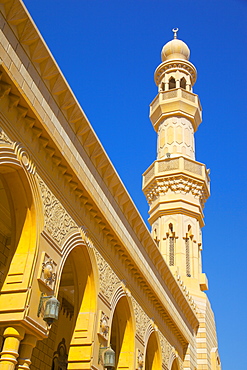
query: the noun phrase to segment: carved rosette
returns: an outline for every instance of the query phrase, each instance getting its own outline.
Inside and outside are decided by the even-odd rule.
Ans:
[[[136,325],[136,334],[144,343],[144,338],[146,331],[147,328],[150,323],[150,319],[146,313],[145,313],[141,307],[133,297],[133,295],[131,298],[134,311],[135,315]]]
[[[120,280],[108,264],[96,249],[95,250],[95,254],[97,262],[99,274],[100,291],[105,298],[109,301],[110,301],[116,289],[120,282]]]
[[[41,178],[37,176],[41,191],[42,201],[43,199],[44,213],[45,218],[44,221],[44,228],[51,237],[61,245],[66,235],[73,230],[77,230],[78,228],[74,221],[69,215],[64,208],[57,199],[48,188]]]
[[[144,356],[143,352],[138,349],[137,354],[136,365],[136,369],[139,370],[143,370],[144,362]]]
[[[100,316],[99,329],[98,334],[102,336],[106,341],[108,340],[109,332],[109,317],[102,311],[100,312]]]
[[[41,267],[39,277],[39,281],[40,281],[52,290],[54,289],[54,285],[56,280],[56,275],[57,265],[55,261],[50,258],[50,256],[45,253],[43,253],[43,255]]]

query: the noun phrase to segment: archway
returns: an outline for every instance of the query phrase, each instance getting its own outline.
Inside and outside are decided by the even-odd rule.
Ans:
[[[58,293],[57,297],[60,302],[61,307],[58,321],[53,323],[48,338],[38,342],[36,348],[34,348],[31,360],[35,367],[38,358],[43,363],[38,366],[46,368],[47,366],[52,370],[78,369],[86,368],[90,368],[92,350],[94,319],[95,319],[96,299],[94,276],[92,264],[87,248],[83,242],[79,233],[76,233],[69,238],[64,249],[64,255],[58,275],[59,282]],[[42,359],[42,352],[50,354]]]
[[[175,359],[174,360],[172,364],[171,370],[179,370],[179,363],[177,358]]]
[[[11,250],[11,238],[13,241],[13,233],[14,225],[15,221],[13,215],[12,206],[12,202],[4,176],[0,173],[0,291],[3,284],[7,273],[11,258],[11,255],[13,255],[13,250]]]
[[[4,258],[1,258],[1,267],[0,286],[1,292],[10,293],[27,290],[30,283],[31,273],[36,252],[37,246],[36,206],[33,191],[36,191],[36,183],[32,176],[23,169],[18,161],[13,155],[12,150],[8,150],[12,156],[9,164],[3,163],[0,158],[0,228],[1,248]],[[11,300],[7,298],[5,309],[14,309],[10,306]],[[1,295],[0,300],[5,298]]]
[[[130,307],[126,296],[122,296],[119,300],[115,308],[112,321],[111,332],[111,336],[110,343],[112,348],[116,354],[116,369],[133,369],[134,363],[134,337],[133,322]]]
[[[161,361],[161,356],[159,347],[158,340],[156,333],[153,331],[150,335],[147,343],[145,357],[145,370],[157,370],[161,369],[162,362]]]

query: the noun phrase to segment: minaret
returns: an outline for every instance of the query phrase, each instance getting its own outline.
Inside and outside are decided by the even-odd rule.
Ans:
[[[207,280],[206,275],[202,273],[201,257],[202,245],[201,229],[204,225],[203,218],[203,206],[209,195],[209,176],[205,165],[195,160],[194,134],[201,122],[202,118],[200,101],[197,95],[193,93],[192,89],[197,77],[196,69],[189,60],[190,51],[187,45],[176,37],[178,29],[173,29],[174,39],[164,46],[161,54],[162,62],[157,68],[154,75],[155,81],[158,88],[158,94],[150,105],[150,118],[157,135],[157,159],[146,171],[143,176],[143,190],[150,207],[149,212],[150,216],[149,221],[152,227],[152,234],[164,258],[173,272],[179,274],[187,287],[195,291],[207,290]]]

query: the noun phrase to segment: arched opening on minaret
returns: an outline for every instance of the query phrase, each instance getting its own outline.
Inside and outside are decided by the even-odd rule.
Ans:
[[[180,81],[180,88],[186,89],[186,79],[183,77]]]
[[[190,243],[191,229],[191,225],[188,225],[188,232],[185,239],[185,247],[186,265],[186,275],[187,277],[191,277],[191,271],[190,254]]]
[[[169,266],[174,266],[175,264],[175,238],[173,230],[173,225],[171,222],[169,225]]]
[[[176,82],[174,77],[171,77],[169,80],[169,90],[172,89],[176,88]]]

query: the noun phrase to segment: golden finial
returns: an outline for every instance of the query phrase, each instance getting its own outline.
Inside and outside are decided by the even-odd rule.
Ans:
[[[180,30],[177,28],[173,28],[172,30],[174,33],[174,39],[177,39],[177,32]]]

